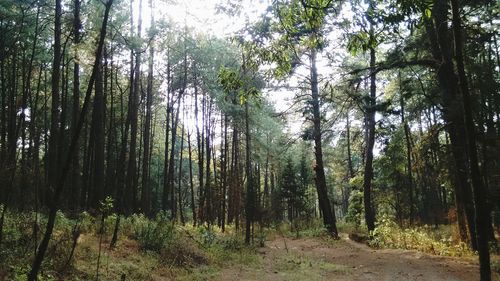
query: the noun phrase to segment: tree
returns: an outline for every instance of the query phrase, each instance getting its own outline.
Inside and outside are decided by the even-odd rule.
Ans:
[[[262,35],[266,40],[256,39],[257,46],[250,45],[250,48],[263,63],[272,62],[277,64],[273,74],[278,77],[286,76],[298,65],[302,55],[308,57],[310,93],[310,97],[307,102],[307,110],[311,113],[312,129],[312,139],[315,145],[314,152],[316,161],[315,172],[315,180],[319,203],[325,226],[333,237],[338,237],[335,214],[332,208],[328,195],[323,158],[322,130],[321,125],[322,121],[320,96],[318,76],[318,71],[316,66],[318,53],[324,45],[322,30],[324,26],[325,18],[332,6],[330,1],[317,0],[313,1],[303,1],[277,2],[273,10],[277,19],[273,26],[278,39],[272,40],[274,34],[268,31]],[[270,25],[269,18],[262,25]],[[268,45],[263,44],[268,40],[272,42]]]
[[[59,201],[69,169],[72,159],[72,153],[76,148],[76,144],[81,130],[83,126],[84,119],[88,108],[93,86],[95,82],[102,55],[110,9],[113,2],[114,1],[110,0],[105,4],[105,10],[98,43],[92,73],[89,80],[89,84],[86,93],[84,102],[75,134],[72,137],[69,152],[59,178],[56,183],[52,201],[51,202],[50,211],[46,228],[42,241],[39,246],[30,272],[27,280],[32,281],[36,280],[39,271],[53,231]],[[59,13],[61,12],[60,1],[56,1],[56,19],[55,26],[56,34],[59,32],[57,27],[59,19],[57,19]],[[58,53],[55,49],[55,55]]]

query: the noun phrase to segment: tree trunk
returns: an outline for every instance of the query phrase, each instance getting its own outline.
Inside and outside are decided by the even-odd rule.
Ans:
[[[129,103],[130,105],[130,135],[129,160],[127,169],[126,190],[126,194],[128,197],[128,201],[126,205],[129,211],[135,212],[137,209],[137,184],[138,180],[137,175],[137,146],[138,124],[138,113],[140,89],[140,85],[141,73],[140,69],[141,61],[141,51],[137,49],[135,52],[134,78],[133,83],[133,94]],[[142,0],[139,0],[138,22],[137,27],[137,38],[141,40],[142,22]]]
[[[471,104],[472,102],[467,83],[467,79],[465,71],[463,52],[462,32],[460,12],[460,8],[458,0],[451,0],[452,12],[452,19],[455,47],[455,57],[458,74],[458,78],[464,111],[466,136],[467,142],[467,149],[469,157],[469,165],[475,210],[476,236],[479,255],[480,269],[480,281],[491,281],[490,255],[488,242],[489,216],[490,216],[486,200],[486,193],[482,180],[479,167],[479,163],[476,146],[476,135]]]
[[[438,80],[442,95],[441,101],[443,109],[443,118],[447,126],[446,128],[450,138],[452,154],[455,166],[450,172],[453,176],[452,181],[454,184],[458,221],[464,221],[460,218],[464,212],[468,227],[469,240],[473,249],[477,250],[474,210],[471,187],[469,183],[468,170],[467,164],[468,158],[465,140],[463,138],[466,134],[465,129],[463,108],[458,91],[457,79],[454,69],[451,54],[450,37],[448,27],[448,7],[446,1],[442,0],[436,0],[434,4],[432,13],[435,26],[430,25],[426,25],[427,31],[431,45],[434,58],[442,62],[437,71]],[[460,226],[461,230],[465,226]]]
[[[61,0],[56,0],[55,3],[54,37],[54,50],[51,81],[52,90],[51,95],[51,115],[50,132],[48,154],[48,186],[47,191],[52,192],[54,190],[58,179],[59,165],[59,158],[58,154],[59,150],[59,125],[60,115],[59,111],[60,103],[60,78],[61,56],[61,28],[62,6]]]
[[[195,197],[193,179],[192,157],[191,140],[191,134],[189,130],[188,133],[188,145],[189,165],[189,172],[190,182],[191,202],[191,206],[193,222],[193,226],[196,226],[197,224],[196,208],[195,203]]]
[[[172,106],[173,100],[171,92],[171,85],[170,62],[170,53],[168,48],[167,51],[167,94],[166,101],[167,99],[166,112],[165,131],[164,156],[163,179],[162,205],[162,210],[166,211],[170,208],[169,203],[169,188],[168,190],[169,182],[168,174],[169,168],[169,156],[168,152],[169,142],[169,137],[170,117],[172,112],[173,104]]]
[[[251,226],[253,222],[255,204],[254,204],[253,179],[251,164],[251,139],[249,123],[249,104],[248,99],[245,102],[245,123],[246,145],[246,178],[247,176],[246,193],[245,216],[246,216],[245,233],[245,242],[247,245],[250,244],[251,234]]]
[[[405,119],[405,104],[403,91],[401,87],[401,73],[399,73],[400,98],[401,116],[401,123],[404,129],[407,155],[406,154],[407,162],[407,171],[409,194],[410,213],[409,215],[410,225],[413,225],[414,213],[414,192],[413,183],[412,164],[411,153],[412,149],[411,144],[411,134],[410,129]]]
[[[310,67],[311,95],[311,101],[313,113],[313,135],[315,147],[315,156],[316,164],[314,168],[316,175],[315,182],[318,195],[319,203],[323,216],[323,223],[331,235],[336,239],[338,238],[338,230],[337,232],[335,213],[331,206],[328,194],[323,160],[322,141],[321,121],[320,102],[318,84],[318,77],[316,65],[316,50],[312,48],[310,56],[311,68]]]
[[[174,177],[175,165],[175,146],[177,135],[176,136],[180,110],[180,97],[179,100],[179,104],[175,116],[172,120],[171,129],[172,138],[171,143],[171,148],[169,161],[168,168],[168,191],[170,194],[170,202],[169,202],[172,219],[176,220],[176,209],[177,207],[175,199],[175,181]],[[171,107],[173,111],[173,104]]]
[[[181,139],[179,155],[179,160],[178,181],[178,198],[179,214],[182,225],[186,224],[185,223],[183,208],[182,195],[182,177],[183,179],[182,170],[183,158],[184,140],[185,126],[185,122],[183,122],[183,125],[181,131],[180,139]],[[185,121],[185,118],[182,119]]]
[[[93,131],[93,159],[92,163],[93,173],[93,179],[89,193],[90,202],[90,206],[97,210],[99,207],[99,201],[104,198],[104,184],[105,177],[104,173],[105,169],[104,165],[105,161],[104,154],[105,149],[104,130],[104,115],[105,107],[102,71],[102,65],[100,62],[96,72],[95,85],[95,92],[91,131]]]
[[[375,141],[375,135],[376,91],[376,77],[375,73],[371,73],[370,78],[370,94],[365,110],[365,123],[366,137],[365,160],[364,167],[363,188],[363,192],[365,219],[366,224],[369,231],[373,231],[375,228],[375,216],[372,204],[372,190],[373,168],[373,149]],[[375,50],[372,46],[369,50],[370,52],[370,68],[374,69],[376,61],[376,54]],[[373,23],[370,16],[370,37],[371,41],[374,40],[373,35],[374,37]],[[372,2],[370,2],[370,10],[372,7]]]
[[[149,180],[150,152],[150,137],[152,113],[153,91],[153,72],[154,50],[154,43],[151,37],[150,44],[148,63],[148,73],[146,95],[146,114],[145,121],[143,138],[144,148],[143,156],[142,179],[142,194],[141,198],[142,204],[142,210],[147,216],[151,215],[151,193]],[[151,23],[150,27],[153,31],[155,27],[153,15],[153,5],[152,0],[149,0],[149,4],[151,12]]]
[[[78,48],[75,48],[75,53],[73,73],[73,100],[71,126],[71,135],[75,134],[76,123],[78,122],[80,107],[80,69]],[[71,204],[74,208],[78,208],[80,199],[78,195],[80,194],[81,175],[80,172],[80,150],[76,149],[73,157],[71,183],[72,189],[70,194],[70,199],[73,204]],[[74,17],[73,21],[74,45],[76,46],[80,43],[81,37],[81,27],[80,10],[81,0],[74,0]],[[79,147],[79,143],[77,143],[77,147]]]
[[[39,246],[32,265],[31,270],[28,276],[28,281],[35,281],[39,271],[51,238],[55,222],[59,199],[64,187],[65,181],[69,171],[73,157],[73,153],[76,148],[77,141],[85,119],[90,102],[90,98],[101,58],[109,15],[109,12],[113,1],[109,0],[106,4],[102,26],[101,28],[99,41],[96,52],[96,56],[89,82],[82,109],[75,133],[72,137],[67,157],[62,169],[59,180],[57,183],[53,198],[51,202],[46,229],[42,240]],[[56,19],[57,17],[57,10],[59,10],[59,17],[60,15],[60,1],[56,0]]]

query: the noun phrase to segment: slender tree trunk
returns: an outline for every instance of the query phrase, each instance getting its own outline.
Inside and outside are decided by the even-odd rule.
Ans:
[[[198,94],[198,87],[197,83],[196,66],[194,72],[194,77],[195,109],[196,131],[197,146],[198,164],[198,177],[199,187],[198,189],[199,193],[198,200],[199,198],[198,211],[198,215],[199,223],[203,223],[205,221],[205,217],[204,213],[205,205],[204,178],[204,132],[203,128],[204,120],[204,103],[205,97],[202,93],[202,121],[201,119],[202,129],[200,134],[199,121],[200,123],[199,117]]]
[[[224,122],[223,129],[223,136],[220,141],[223,142],[223,146],[221,143],[221,182],[222,188],[221,193],[222,191],[221,198],[221,224],[222,232],[226,231],[225,230],[226,218],[226,210],[227,208],[226,199],[228,180],[227,172],[228,170],[228,156],[229,152],[228,137],[228,125],[229,119],[227,114],[224,114],[224,119],[223,117]]]
[[[149,170],[150,162],[150,137],[152,113],[153,91],[153,72],[154,50],[154,45],[153,38],[151,38],[149,53],[148,64],[148,73],[146,95],[146,113],[143,138],[144,146],[143,158],[142,177],[142,211],[147,215],[151,215],[151,193],[149,180],[150,176]],[[152,31],[155,27],[153,15],[153,1],[149,0],[149,4],[151,12],[151,22],[150,27]]]
[[[333,238],[338,238],[338,233],[336,223],[335,213],[330,202],[327,190],[323,159],[322,142],[321,120],[319,92],[318,85],[318,77],[316,65],[316,50],[312,48],[310,56],[311,68],[310,72],[311,90],[311,101],[313,113],[313,135],[315,147],[315,154],[316,166],[314,167],[316,175],[315,179],[320,208],[323,215],[323,223]]]
[[[78,122],[80,107],[80,74],[79,55],[78,48],[75,48],[75,54],[73,72],[73,100],[71,126],[71,135],[75,134],[76,123]],[[81,185],[80,162],[80,150],[76,149],[73,157],[71,183],[72,188],[70,198],[73,207],[77,209],[79,205],[80,183]],[[81,28],[82,26],[80,16],[80,10],[81,0],[74,0],[73,28],[74,36],[74,45],[77,46],[80,44],[81,36]],[[77,143],[77,147],[79,147],[79,143]]]
[[[172,99],[173,94],[171,94],[170,57],[170,53],[168,49],[167,51],[167,99],[167,104],[165,128],[164,158],[163,181],[162,203],[162,207],[163,211],[168,211],[166,210],[170,208],[169,203],[169,188],[168,190],[169,182],[168,172],[169,170],[169,153],[168,155],[169,139],[170,116],[173,108],[172,102],[173,98]]]
[[[50,132],[48,153],[48,191],[52,192],[55,188],[58,179],[59,165],[59,158],[58,154],[59,150],[59,146],[58,142],[59,138],[59,125],[60,115],[59,111],[60,103],[60,80],[61,54],[61,28],[62,6],[61,0],[55,0],[55,7],[54,32],[54,49],[51,82],[52,87],[51,100],[51,115]]]
[[[104,16],[97,48],[96,55],[85,98],[80,116],[75,133],[72,137],[68,152],[68,156],[65,161],[57,183],[53,198],[51,202],[49,214],[45,232],[36,254],[28,277],[28,281],[35,281],[36,279],[45,255],[54,228],[59,199],[64,187],[66,178],[68,174],[71,165],[73,152],[76,148],[77,140],[81,131],[90,102],[90,98],[101,58],[109,15],[109,12],[113,1],[109,0],[105,6]],[[56,16],[57,14],[57,10],[61,8],[60,3],[56,5]]]
[[[181,131],[180,139],[181,139],[179,155],[179,160],[178,181],[178,198],[179,212],[180,220],[183,226],[185,223],[184,215],[183,211],[182,192],[182,177],[183,179],[182,170],[183,158],[184,140],[185,126],[185,122],[183,122],[183,125]],[[185,121],[185,118],[182,119]]]
[[[481,281],[487,281],[491,280],[490,256],[488,243],[489,217],[490,216],[486,200],[486,191],[483,184],[480,172],[477,152],[476,135],[471,103],[472,102],[467,83],[467,79],[465,71],[464,61],[461,20],[460,13],[460,5],[458,0],[451,0],[453,29],[455,45],[455,54],[456,64],[460,89],[464,111],[466,136],[467,142],[467,149],[469,157],[469,165],[475,211],[476,233],[477,244],[479,253],[480,271],[480,277]]]
[[[176,219],[176,211],[177,207],[175,199],[175,181],[174,177],[175,165],[175,147],[177,136],[177,128],[179,117],[179,113],[181,109],[180,106],[180,97],[179,100],[179,104],[175,116],[172,120],[171,131],[172,136],[171,145],[171,149],[168,167],[168,191],[170,194],[170,208],[171,214],[173,219]],[[173,111],[173,104],[172,109]]]
[[[264,190],[262,202],[262,208],[265,209],[269,207],[270,198],[269,183],[269,169],[270,153],[269,149],[270,145],[269,135],[267,135],[266,138],[267,142],[266,155],[265,169],[264,176]]]
[[[409,194],[410,213],[409,216],[410,221],[410,225],[413,225],[414,215],[415,214],[414,207],[414,192],[413,183],[412,164],[411,153],[412,149],[411,142],[411,134],[410,129],[405,119],[405,104],[403,91],[401,87],[401,73],[399,73],[400,98],[401,116],[401,123],[404,129],[407,155],[406,154],[407,162],[407,171]]]
[[[140,85],[141,73],[140,69],[141,63],[141,51],[136,49],[135,56],[134,78],[133,83],[133,94],[130,101],[130,136],[129,159],[127,171],[126,189],[129,197],[129,203],[132,207],[132,212],[137,211],[137,184],[138,180],[137,175],[137,147],[138,125],[138,113],[140,90]],[[142,0],[139,0],[138,22],[137,27],[137,38],[141,39],[142,23]]]
[[[245,243],[250,245],[251,233],[251,226],[253,222],[255,204],[254,203],[253,179],[251,163],[251,139],[249,123],[249,104],[248,99],[245,103],[245,123],[246,145],[246,175],[247,179],[246,190],[246,197],[245,214],[246,218],[245,231]]]
[[[191,134],[189,130],[187,135],[188,139],[187,141],[188,143],[189,164],[189,172],[190,182],[191,202],[191,206],[193,222],[193,226],[196,226],[197,224],[196,208],[195,203],[195,196],[193,180],[192,156],[191,141]]]
[[[210,166],[211,158],[211,126],[210,122],[211,118],[211,113],[212,105],[210,100],[208,102],[206,113],[205,124],[205,146],[206,158],[205,173],[206,171],[205,178],[206,178],[204,192],[205,190],[206,215],[205,218],[208,223],[209,228],[212,223],[213,214],[212,213],[212,201],[211,170]]]
[[[464,221],[464,215],[467,222],[467,226],[469,237],[469,241],[473,249],[477,249],[474,210],[471,187],[469,183],[468,168],[467,166],[468,158],[465,139],[462,137],[466,135],[463,115],[463,108],[458,91],[457,78],[454,70],[451,53],[450,38],[448,27],[448,6],[445,0],[435,0],[432,13],[435,26],[428,24],[426,26],[434,58],[442,62],[437,71],[438,82],[441,89],[442,95],[443,118],[446,122],[451,144],[451,150],[455,166],[451,171],[455,192],[455,199],[457,210],[457,214],[459,223]],[[460,229],[464,229],[465,225],[459,225]]]
[[[373,149],[375,141],[375,117],[376,109],[375,111],[376,101],[376,77],[375,73],[371,73],[370,78],[370,95],[365,110],[365,124],[366,136],[365,161],[363,183],[363,194],[365,214],[365,221],[369,231],[373,231],[375,227],[375,216],[372,204],[372,190],[373,168]],[[371,69],[375,68],[376,58],[376,53],[374,47],[369,48],[370,56],[370,67]],[[373,20],[369,16],[370,26],[370,41],[374,40],[374,25]],[[370,2],[369,10],[373,9],[373,2]]]
[[[93,166],[92,164],[93,171],[92,176],[93,174],[92,188],[89,192],[90,204],[96,210],[99,206],[99,201],[104,198],[104,189],[105,177],[104,173],[105,169],[104,165],[105,161],[104,153],[105,151],[104,128],[104,115],[105,107],[104,94],[102,70],[102,65],[100,62],[96,72],[95,87],[95,92],[91,131],[93,131]]]

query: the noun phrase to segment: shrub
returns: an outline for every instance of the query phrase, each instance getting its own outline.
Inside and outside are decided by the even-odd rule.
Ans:
[[[186,267],[195,267],[195,266],[208,264],[209,259],[205,253],[184,238],[183,237],[179,237],[172,240],[164,247],[160,250],[160,254],[161,260],[171,265],[181,266]]]
[[[218,240],[218,244],[222,246],[222,248],[226,251],[238,251],[245,247],[244,242],[243,240],[239,238],[235,235],[230,235],[232,236],[226,236],[222,237]]]
[[[203,227],[199,227],[201,228],[198,228],[199,234],[201,237],[203,244],[209,246],[213,244],[216,240],[216,233],[211,229]]]
[[[139,242],[141,248],[145,250],[150,250],[158,252],[173,238],[174,232],[174,228],[172,223],[161,213],[159,213],[154,220],[150,220],[143,215],[136,215],[132,216],[133,234],[134,238]]]
[[[355,226],[356,230],[360,227],[363,215],[364,210],[363,203],[363,194],[361,191],[357,190],[353,190],[350,195],[349,200],[348,208],[346,216],[346,222],[352,223]]]
[[[452,237],[447,237],[436,239],[436,237],[441,237],[433,232],[432,227],[426,226],[402,229],[392,220],[386,217],[382,217],[374,231],[371,234],[371,239],[369,242],[370,245],[376,247],[383,247],[405,249],[411,249],[432,254],[446,256],[469,256],[474,254],[465,243],[461,242],[457,244],[452,243]]]

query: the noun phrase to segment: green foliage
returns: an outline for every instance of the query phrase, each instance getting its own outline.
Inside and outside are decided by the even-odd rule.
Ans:
[[[218,81],[228,95],[235,94],[239,101],[241,106],[248,100],[258,100],[260,93],[254,80],[244,72],[239,72],[235,70],[227,68],[223,66],[219,69],[218,77]]]
[[[173,224],[167,218],[161,211],[155,218],[154,220],[150,220],[142,214],[138,215],[134,215],[130,218],[133,229],[133,236],[139,243],[141,248],[145,250],[150,250],[158,252],[166,246],[168,242],[174,238],[175,233]]]
[[[81,222],[80,228],[82,232],[91,232],[91,230],[95,230],[96,224],[96,218],[85,211],[84,211],[79,214],[79,218]]]
[[[473,252],[468,247],[465,243],[461,242],[453,245],[451,236],[445,237],[438,239],[433,235],[433,229],[429,226],[425,225],[421,227],[405,228],[400,227],[391,219],[387,217],[382,217],[372,234],[372,238],[369,242],[371,246],[383,248],[387,248],[410,249],[432,254],[446,256],[472,256]]]
[[[24,264],[22,265],[16,265],[11,268],[12,272],[9,278],[12,278],[8,280],[17,281],[26,281],[30,270],[31,269],[29,265]],[[58,280],[53,274],[45,272],[42,272],[38,277],[37,281],[53,281]]]
[[[321,219],[302,219],[297,221],[295,226],[298,230],[298,233],[300,237],[307,237],[311,238],[316,237],[323,237],[328,234],[327,230],[324,225]]]
[[[275,224],[272,228],[267,231],[267,238],[271,240],[277,236],[283,236],[296,238],[305,237],[313,238],[314,237],[324,237],[329,235],[321,219],[307,218],[298,218],[292,223],[279,223]]]
[[[216,234],[212,229],[203,227],[201,227],[198,229],[199,235],[200,235],[202,239],[202,243],[208,246],[213,244],[216,240]]]
[[[375,37],[371,36],[368,32],[361,31],[350,35],[348,38],[347,48],[350,53],[354,56],[361,52],[365,52],[370,49],[376,48],[378,44],[378,43]]]
[[[103,216],[107,216],[113,209],[113,205],[114,201],[112,197],[108,196],[102,201],[100,201],[100,207],[99,209]]]
[[[363,199],[363,193],[356,189],[352,190],[349,199],[348,209],[347,214],[345,218],[347,222],[353,223],[356,229],[360,227],[362,219],[364,214]]]

